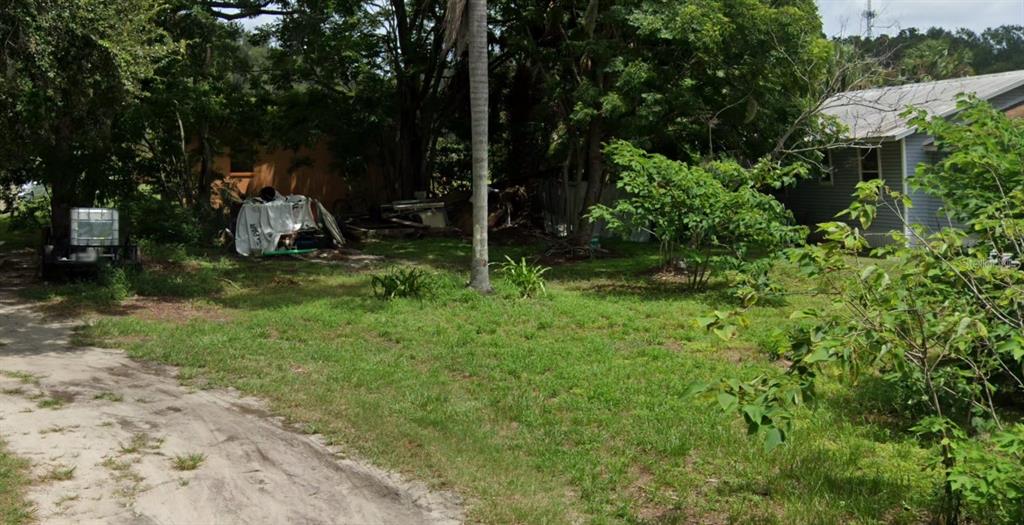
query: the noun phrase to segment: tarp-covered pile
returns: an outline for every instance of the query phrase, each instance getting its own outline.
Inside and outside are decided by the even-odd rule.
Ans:
[[[283,239],[287,244],[294,243],[299,233],[312,232],[326,232],[331,238],[336,246],[340,246],[345,242],[334,218],[319,201],[300,195],[291,195],[286,197],[277,196],[269,201],[258,197],[245,200],[242,205],[237,218],[235,233],[235,247],[238,254],[245,256],[254,255],[263,255],[278,251]]]

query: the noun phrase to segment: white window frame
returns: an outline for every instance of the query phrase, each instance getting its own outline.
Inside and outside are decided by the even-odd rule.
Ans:
[[[819,177],[818,180],[819,185],[826,186],[834,186],[834,179],[836,170],[836,166],[834,165],[834,161],[831,150],[826,151],[827,165],[828,166],[827,173],[828,177]]]
[[[877,178],[884,181],[882,167],[881,146],[873,146],[871,147],[861,149],[876,150],[877,170]],[[861,182],[865,182],[864,175],[864,165],[866,154],[862,154],[858,153],[858,166],[859,178]]]

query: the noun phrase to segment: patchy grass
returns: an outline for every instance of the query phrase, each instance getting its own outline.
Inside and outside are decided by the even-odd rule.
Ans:
[[[38,385],[39,381],[39,377],[30,373],[21,371],[0,370],[0,376],[2,376],[17,380],[23,384]]]
[[[133,464],[133,462],[129,460],[118,460],[111,457],[106,457],[99,465],[116,473],[122,473],[130,470]]]
[[[64,401],[58,398],[49,397],[42,399],[37,402],[37,407],[39,408],[58,409],[64,407]]]
[[[98,393],[92,398],[95,400],[103,400],[113,402],[122,402],[124,398],[122,394],[107,391],[105,392]]]
[[[39,480],[45,482],[52,481],[65,481],[73,479],[75,475],[76,467],[57,464],[52,466]]]
[[[33,510],[25,498],[25,489],[29,483],[28,474],[28,462],[15,457],[6,451],[4,443],[0,439],[0,524],[7,525],[19,525],[29,523],[33,517]]]
[[[162,445],[164,440],[161,438],[154,438],[146,433],[134,433],[127,444],[121,444],[120,449],[121,454],[132,454],[155,450],[159,449]]]
[[[39,431],[39,434],[62,433],[79,428],[79,425],[72,425],[68,426],[60,425],[53,425],[51,426]]]
[[[204,462],[206,458],[205,454],[199,453],[192,453],[184,455],[178,455],[171,459],[172,466],[175,470],[184,471],[189,471],[196,470]]]
[[[565,264],[547,261],[548,295],[524,300],[495,273],[495,294],[484,298],[466,289],[469,245],[456,239],[368,244],[366,251],[391,258],[386,264],[366,270],[288,260],[265,261],[197,259],[187,263],[197,270],[183,274],[177,265],[149,272],[153,283],[177,278],[186,290],[207,290],[190,298],[231,315],[230,324],[202,317],[185,320],[134,316],[130,310],[99,319],[80,335],[85,341],[126,346],[132,356],[177,365],[191,381],[213,386],[231,386],[266,399],[290,421],[383,465],[465,495],[470,520],[492,523],[635,523],[639,522],[836,523],[916,523],[927,520],[934,505],[936,475],[926,469],[928,453],[882,416],[896,413],[884,390],[871,395],[826,381],[815,411],[804,414],[786,446],[766,454],[759,440],[747,437],[740,422],[685,394],[692,384],[727,377],[750,378],[780,365],[769,357],[794,310],[812,306],[817,299],[799,293],[812,287],[786,266],[775,271],[792,294],[786,300],[753,309],[750,328],[728,344],[697,328],[693,319],[734,305],[724,289],[692,294],[646,275],[659,259],[653,246],[609,243],[613,257]],[[430,274],[432,293],[421,299],[376,300],[372,295],[370,276],[395,262],[420,267]],[[538,254],[538,246],[493,247],[493,260]],[[59,287],[51,295],[74,301]],[[203,283],[228,283],[213,289]]]

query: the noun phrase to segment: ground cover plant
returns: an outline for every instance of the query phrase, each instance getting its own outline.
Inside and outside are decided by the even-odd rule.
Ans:
[[[286,260],[252,261],[190,255],[174,264],[156,264],[145,273],[155,289],[172,290],[168,282],[182,282],[184,293],[97,305],[62,286],[47,285],[29,292],[67,309],[99,313],[79,336],[86,342],[124,347],[135,357],[178,365],[181,378],[199,387],[230,385],[264,398],[292,422],[377,463],[462,494],[471,520],[493,523],[761,522],[766,523],[915,523],[932,515],[938,476],[927,464],[928,453],[895,422],[887,391],[856,392],[837,382],[821,385],[821,407],[795,422],[789,442],[768,454],[758,442],[747,439],[736,420],[686,396],[692,384],[725,376],[748,380],[779,368],[771,350],[794,310],[808,308],[819,300],[796,294],[785,301],[754,305],[747,313],[750,326],[728,342],[700,328],[694,319],[736,306],[736,298],[717,280],[699,294],[679,284],[654,280],[648,272],[660,263],[657,246],[605,242],[612,257],[551,266],[545,275],[547,293],[524,301],[514,285],[498,278],[494,295],[483,297],[465,288],[470,245],[458,238],[366,244],[365,251],[387,257],[379,266],[363,269]],[[373,296],[372,277],[393,266],[416,268],[434,275],[430,296],[382,301]],[[494,258],[520,260],[543,252],[543,245],[495,246]],[[809,283],[790,266],[781,266],[773,274],[786,289],[806,289]],[[193,293],[192,279],[218,284],[215,290]],[[170,311],[200,311],[203,315],[185,316]]]

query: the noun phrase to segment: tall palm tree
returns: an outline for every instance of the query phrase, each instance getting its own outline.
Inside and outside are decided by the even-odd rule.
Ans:
[[[468,53],[470,88],[472,167],[473,249],[470,286],[481,293],[489,293],[491,289],[488,264],[488,198],[489,168],[488,148],[489,94],[488,89],[487,0],[449,0],[446,35],[449,46],[458,41],[468,41]]]

